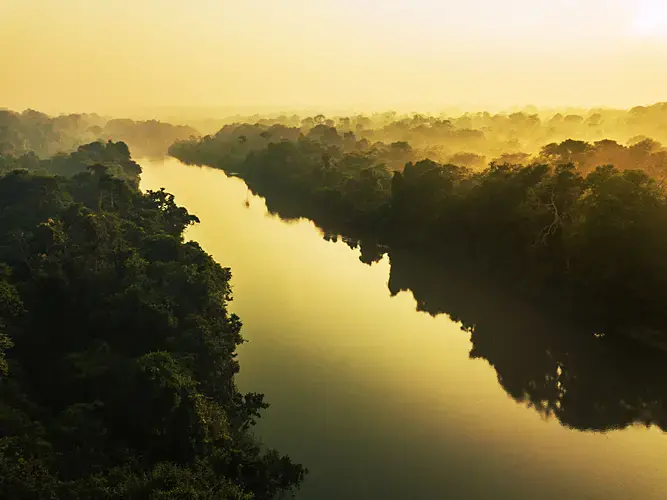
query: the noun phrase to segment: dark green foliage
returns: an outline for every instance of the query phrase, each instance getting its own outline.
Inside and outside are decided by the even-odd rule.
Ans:
[[[526,166],[495,162],[482,171],[426,160],[407,163],[402,170],[392,172],[386,168],[375,147],[348,150],[330,136],[334,133],[323,125],[316,125],[305,138],[270,142],[263,148],[250,152],[244,160],[227,157],[224,150],[198,154],[205,141],[178,144],[171,153],[187,161],[221,167],[239,174],[252,190],[266,197],[268,209],[288,218],[309,217],[327,232],[396,249],[411,249],[473,261],[476,267],[514,284],[515,291],[533,299],[556,302],[563,313],[574,316],[592,330],[627,334],[667,345],[667,268],[662,257],[667,251],[667,204],[660,175],[667,155],[654,141],[644,140],[626,148],[612,141],[586,142],[570,140],[544,147],[540,160]],[[597,164],[598,160],[619,158],[623,168]],[[411,151],[407,143],[393,143],[389,149],[405,153]]]
[[[18,170],[0,177],[0,325],[0,499],[100,499],[133,498],[268,499],[299,486],[306,470],[254,441],[248,431],[265,405],[260,394],[239,395],[233,380],[239,368],[235,352],[242,340],[240,319],[226,310],[231,297],[230,270],[220,266],[194,242],[184,243],[183,230],[198,221],[163,191],[140,193],[136,188],[139,170],[123,143],[92,143],[69,156],[41,161],[42,168],[71,173],[73,177],[41,176]]]
[[[471,347],[470,358],[485,359],[497,372],[498,382],[513,399],[533,409],[546,417],[554,417],[563,425],[579,430],[605,431],[635,425],[656,426],[667,432],[667,388],[663,382],[667,377],[667,353],[619,336],[605,335],[590,335],[586,329],[566,321],[561,308],[553,301],[538,308],[513,294],[506,293],[512,283],[490,279],[478,266],[460,259],[445,259],[441,254],[389,249],[391,267],[388,285],[392,295],[408,289],[415,298],[418,310],[434,315],[447,314],[470,335]]]
[[[114,177],[125,180],[137,189],[142,167],[132,160],[129,149],[125,143],[108,141],[109,142],[94,142],[80,146],[71,154],[59,153],[50,158],[41,160],[32,152],[26,153],[19,157],[8,154],[4,156],[0,155],[0,174],[10,172],[14,170],[24,170],[46,176],[53,175],[70,177],[91,170],[99,174],[104,170]]]

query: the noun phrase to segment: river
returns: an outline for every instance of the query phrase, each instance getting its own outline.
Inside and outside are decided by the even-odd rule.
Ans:
[[[221,264],[232,268],[234,299],[230,308],[244,320],[243,335],[249,342],[240,348],[241,372],[237,381],[241,390],[263,392],[271,405],[255,430],[262,440],[311,470],[296,499],[302,500],[365,499],[667,499],[667,435],[656,426],[630,425],[601,432],[585,430],[586,424],[568,425],[509,396],[510,377],[500,375],[503,363],[471,358],[471,336],[445,315],[432,316],[416,310],[415,300],[409,291],[390,296],[387,284],[391,268],[387,257],[369,267],[359,261],[359,253],[342,242],[327,241],[310,221],[285,222],[267,213],[263,199],[248,194],[244,183],[217,170],[185,166],[173,159],[142,161],[142,189],[164,188],[176,196],[176,201],[202,220],[188,231],[187,238],[195,240]],[[535,362],[519,345],[512,346],[517,354],[509,363],[514,371]],[[600,373],[600,386],[586,382],[590,395],[616,383]],[[597,420],[616,422],[607,407],[595,403]]]

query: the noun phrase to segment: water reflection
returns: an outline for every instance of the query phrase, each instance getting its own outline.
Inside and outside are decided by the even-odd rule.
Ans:
[[[256,430],[264,441],[309,466],[311,473],[297,498],[303,500],[441,498],[527,500],[666,498],[664,477],[667,449],[660,428],[635,428],[604,434],[571,430],[596,424],[585,410],[598,401],[618,401],[618,385],[624,388],[623,400],[632,404],[658,386],[661,370],[649,377],[641,366],[629,373],[622,348],[618,360],[597,349],[613,347],[608,341],[588,344],[565,328],[574,337],[567,341],[551,321],[545,327],[521,305],[473,280],[474,270],[428,262],[425,257],[378,247],[371,242],[350,240],[334,244],[325,241],[311,223],[303,221],[286,224],[275,215],[267,215],[263,200],[250,195],[250,208],[243,206],[248,190],[240,179],[228,178],[220,171],[187,167],[173,161],[144,164],[143,188],[164,187],[203,221],[187,233],[220,262],[233,268],[234,308],[244,321],[243,335],[250,341],[239,352],[242,368],[238,383],[243,391],[263,391],[271,405]],[[558,376],[573,397],[560,418],[554,412],[548,423],[512,400],[548,402],[557,407],[554,396],[542,397],[548,376]],[[622,418],[603,407],[597,428],[621,427],[629,421],[644,422],[634,413]],[[473,334],[466,333],[444,316],[445,312],[475,327]],[[578,387],[557,372],[561,364],[576,380]],[[386,287],[388,279],[391,291],[409,290],[392,299]],[[418,308],[431,314],[415,313],[412,293],[417,298]],[[358,254],[365,263],[384,259],[370,267],[358,263]],[[481,359],[468,360],[470,351]]]
[[[486,359],[496,370],[499,383],[514,400],[525,404],[546,416],[554,416],[564,425],[577,429],[599,431],[622,428],[632,424],[656,425],[664,431],[667,427],[665,403],[667,399],[667,353],[626,340],[595,335],[560,321],[548,311],[541,311],[507,295],[499,288],[474,277],[473,272],[462,272],[461,267],[437,265],[433,260],[403,252],[389,251],[391,266],[389,289],[393,295],[402,290],[411,290],[417,302],[417,308],[432,315],[445,314],[463,323],[463,328],[471,333],[472,350],[469,357]]]
[[[558,311],[546,304],[529,304],[509,294],[501,282],[492,283],[477,273],[475,267],[405,250],[397,250],[381,246],[372,241],[341,238],[351,248],[360,250],[360,261],[370,265],[388,254],[390,261],[389,290],[392,296],[402,291],[411,291],[417,303],[417,310],[433,315],[445,314],[462,324],[462,328],[471,335],[471,359],[486,359],[496,369],[499,384],[516,401],[534,409],[545,417],[554,417],[563,425],[579,430],[602,431],[624,428],[632,424],[655,425],[667,432],[667,385],[667,353],[629,340],[596,334],[574,325],[567,324],[558,317]],[[273,200],[268,206],[269,211],[285,220],[295,220],[297,207],[287,200]],[[338,236],[330,229],[322,231],[326,240],[338,240]]]

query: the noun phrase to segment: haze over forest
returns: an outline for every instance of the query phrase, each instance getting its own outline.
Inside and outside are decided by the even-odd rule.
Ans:
[[[0,498],[9,500],[98,499],[306,500],[438,498],[529,500],[539,489],[541,498],[665,499],[667,411],[667,7],[662,0],[123,0],[6,0],[0,2],[0,426]]]

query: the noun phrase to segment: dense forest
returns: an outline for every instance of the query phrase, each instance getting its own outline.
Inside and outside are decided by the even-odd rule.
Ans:
[[[26,155],[35,155],[41,158],[47,158],[58,153],[66,153],[76,149],[79,145],[95,141],[124,141],[137,156],[163,156],[174,141],[185,139],[198,135],[197,131],[191,127],[183,125],[173,125],[154,120],[138,121],[127,119],[112,119],[94,114],[72,114],[53,117],[34,110],[27,110],[20,113],[0,109],[0,155],[19,157]]]
[[[440,263],[468,261],[484,274],[512,284],[516,292],[559,315],[576,319],[588,334],[626,334],[656,345],[667,346],[667,269],[661,256],[667,249],[667,203],[663,186],[667,173],[667,150],[653,137],[664,138],[667,103],[624,111],[591,111],[586,118],[579,115],[553,116],[545,122],[537,115],[468,115],[453,121],[413,116],[411,122],[393,121],[370,131],[357,120],[330,120],[320,115],[297,124],[270,122],[227,125],[214,135],[176,142],[169,153],[186,163],[218,167],[243,178],[253,191],[266,197],[269,208],[285,217],[306,217],[315,221],[324,231],[362,242],[362,259],[372,261],[388,250],[416,252]],[[473,165],[465,159],[486,152],[497,155],[487,166]],[[430,149],[438,146],[452,154],[447,161],[431,159]],[[536,146],[537,142],[568,133],[570,137]],[[405,124],[405,136],[391,135],[399,124]],[[503,149],[509,136],[516,148]],[[373,143],[368,137],[386,139]]]
[[[192,127],[83,115],[49,116],[33,111],[0,114],[0,498],[17,498],[273,498],[292,493],[304,479],[307,470],[274,450],[266,449],[251,433],[265,403],[260,393],[240,394],[235,385],[237,346],[243,342],[240,319],[229,311],[231,270],[221,267],[194,242],[184,242],[183,230],[199,221],[164,191],[139,192],[140,167],[132,158],[127,143],[142,156],[169,153],[186,163],[212,166],[241,177],[251,190],[265,197],[270,211],[286,219],[306,217],[316,222],[327,238],[341,238],[369,264],[388,254],[391,270],[388,284],[391,294],[411,289],[419,309],[433,315],[447,314],[471,334],[471,357],[486,359],[496,369],[499,383],[512,398],[579,430],[607,430],[639,423],[667,429],[664,352],[637,344],[632,338],[667,350],[667,269],[661,256],[667,249],[667,148],[667,104],[623,110],[575,110],[550,113],[526,110],[503,114],[469,113],[457,117],[384,114],[344,117],[252,117],[226,124],[215,134],[200,137]]]
[[[442,113],[435,115],[418,114],[402,115],[392,112],[363,115],[326,117],[322,114],[305,117],[287,114],[265,117],[259,115],[234,117],[216,122],[220,125],[216,130],[211,129],[212,124],[203,125],[201,129],[212,134],[205,138],[216,142],[202,143],[202,152],[206,151],[205,145],[213,148],[232,138],[240,139],[242,144],[235,146],[233,153],[244,155],[248,152],[265,146],[267,140],[298,137],[299,134],[327,140],[334,145],[357,143],[357,147],[383,156],[379,159],[391,167],[402,168],[405,162],[428,158],[441,163],[452,163],[473,168],[483,168],[492,162],[526,163],[540,154],[544,145],[554,146],[570,139],[591,143],[603,141],[600,146],[612,148],[610,140],[625,146],[632,146],[650,138],[667,144],[667,102],[649,106],[639,106],[628,110],[610,109],[576,109],[547,111],[531,107],[506,113],[470,112],[459,114]],[[343,137],[337,140],[333,128]],[[615,153],[612,149],[604,154]]]
[[[235,349],[243,342],[240,319],[227,310],[231,298],[230,270],[219,265],[194,242],[184,242],[183,231],[198,220],[163,190],[141,193],[138,189],[140,170],[123,142],[85,144],[72,153],[45,159],[25,150],[2,151],[0,185],[0,498],[7,499],[186,499],[268,499],[287,494],[298,486],[307,471],[273,450],[267,449],[251,435],[251,428],[267,404],[259,393],[240,394],[233,379],[239,368]],[[33,135],[29,127],[20,146],[27,149],[48,136]],[[25,132],[11,129],[15,141]]]
[[[569,321],[558,310],[534,307],[517,295],[506,293],[512,284],[501,280],[491,280],[472,264],[464,265],[460,260],[448,261],[412,251],[389,249],[390,271],[388,286],[391,295],[410,290],[417,303],[417,309],[433,316],[444,314],[461,323],[462,327],[470,336],[471,345],[470,358],[486,360],[496,370],[498,382],[511,398],[548,418],[556,418],[562,425],[581,431],[607,431],[635,425],[655,426],[667,432],[667,390],[664,381],[667,376],[667,353],[620,336],[604,335],[590,335],[586,328]]]

